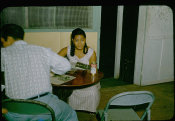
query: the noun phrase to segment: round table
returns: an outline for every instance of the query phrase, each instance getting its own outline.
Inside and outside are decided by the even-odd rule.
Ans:
[[[59,98],[66,102],[67,102],[67,98],[72,94],[73,89],[78,89],[87,87],[93,85],[97,83],[103,78],[104,74],[98,70],[96,74],[94,75],[93,76],[90,72],[90,70],[78,70],[74,71],[70,71],[65,74],[68,75],[76,77],[76,78],[67,82],[60,84],[52,84],[53,88],[53,94],[57,95]]]

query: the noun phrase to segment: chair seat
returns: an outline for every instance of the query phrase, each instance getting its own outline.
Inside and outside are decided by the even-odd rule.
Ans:
[[[105,108],[104,109],[107,114],[105,115],[103,115],[102,111],[99,112],[100,116],[101,120],[105,120],[104,119],[109,121],[110,120],[143,120],[147,115],[147,120],[150,120],[150,107],[151,107],[153,103],[155,98],[153,94],[154,93],[152,93],[148,91],[131,91],[129,92],[124,92],[116,95],[111,98],[110,99],[107,104]],[[145,104],[148,106],[143,108],[144,109],[144,113],[143,114],[140,119],[140,117],[137,114],[131,107],[133,107],[142,105]],[[114,108],[109,108],[111,106]],[[100,117],[98,117],[99,115],[97,115],[98,119]],[[115,107],[116,106],[118,107]]]
[[[9,112],[13,112],[21,114],[28,114],[32,115],[45,114],[51,114],[49,110],[47,108],[34,103],[26,103],[25,101],[23,102],[7,102],[2,106],[6,106],[4,107],[7,108]]]
[[[142,120],[140,118],[135,111],[131,108],[126,108],[128,109],[108,109],[108,118],[107,116],[108,121],[115,120]],[[98,112],[100,116],[101,117],[103,113],[103,110],[99,110],[99,112]]]
[[[52,119],[52,121],[56,121],[55,117],[55,113],[53,109],[47,104],[46,103],[35,100],[19,99],[6,99],[2,101],[2,107],[8,111],[14,113],[29,115],[41,115],[39,116],[44,115],[51,115]],[[38,118],[37,116],[35,117]],[[49,118],[50,120],[50,117]]]

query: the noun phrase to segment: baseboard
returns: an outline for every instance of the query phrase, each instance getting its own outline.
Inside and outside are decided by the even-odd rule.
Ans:
[[[162,83],[171,82],[175,80],[173,79],[164,79],[166,80],[161,80],[147,81],[142,81],[140,86],[144,86],[149,85]]]

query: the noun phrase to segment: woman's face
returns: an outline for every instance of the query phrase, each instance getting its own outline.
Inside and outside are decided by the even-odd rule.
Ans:
[[[86,42],[86,38],[82,35],[75,35],[74,39],[72,40],[74,44],[76,49],[81,50],[84,48]]]

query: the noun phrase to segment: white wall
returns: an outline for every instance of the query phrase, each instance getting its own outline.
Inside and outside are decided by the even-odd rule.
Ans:
[[[69,44],[70,42],[70,34],[68,34],[72,32],[73,28],[71,29],[61,29],[57,28],[59,29],[25,29],[25,31],[26,35],[24,39],[28,42],[32,44],[40,45],[46,47],[51,48],[53,51],[58,52],[60,49],[61,48]],[[100,49],[100,35],[101,17],[101,6],[93,6],[93,18],[92,22],[93,26],[91,29],[82,29],[86,32],[87,36],[87,44],[91,47],[96,51],[97,61],[97,67],[99,68]],[[63,37],[63,41],[62,39]],[[63,33],[64,32],[66,33]]]
[[[63,48],[68,46],[69,44],[70,46],[70,40],[71,32],[25,32],[25,35],[24,40],[30,44],[32,44],[42,46],[47,48],[51,48],[52,50],[53,51],[57,53],[58,52]],[[97,32],[86,32],[86,39],[87,45],[94,49],[97,54],[97,39],[98,35]]]
[[[135,65],[134,80],[134,84],[141,85],[145,85],[154,84],[172,81],[174,80],[174,64],[173,43],[173,14],[171,9],[167,6],[141,6],[139,12],[138,34],[137,37],[136,56]]]

